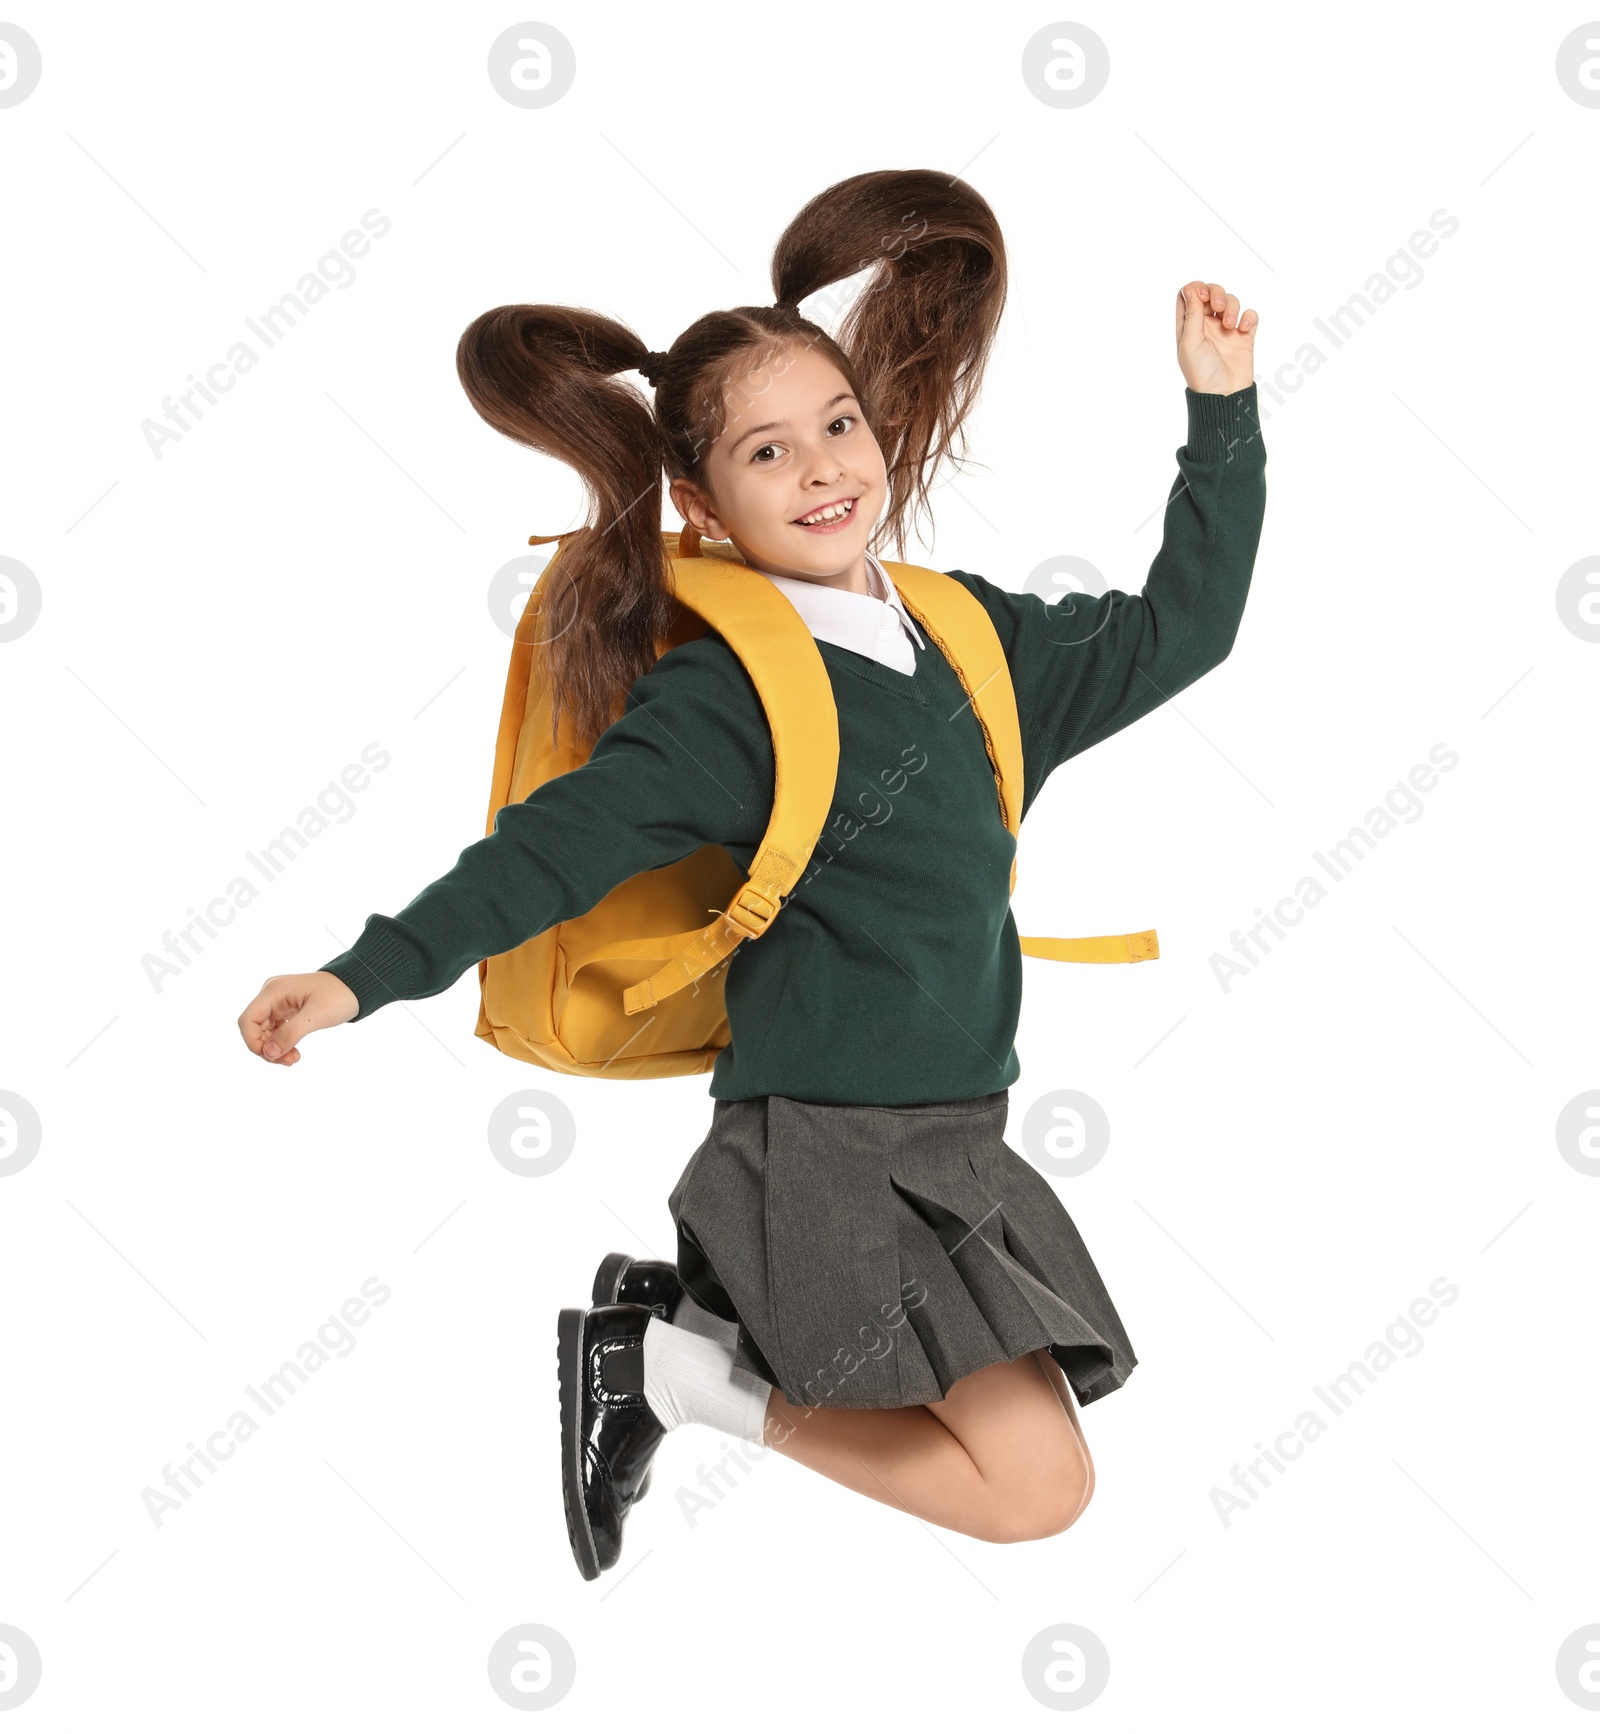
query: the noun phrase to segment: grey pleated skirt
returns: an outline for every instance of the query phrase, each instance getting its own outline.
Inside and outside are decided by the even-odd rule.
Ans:
[[[893,1107],[818,1104],[776,1095],[714,1102],[712,1125],[668,1197],[676,1227],[679,1275],[699,1305],[740,1325],[736,1358],[800,1407],[885,1408],[937,1402],[961,1378],[986,1365],[1046,1348],[1063,1370],[1080,1406],[1119,1388],[1137,1363],[1131,1344],[1082,1237],[1047,1180],[1004,1142],[1009,1091],[961,1101]]]

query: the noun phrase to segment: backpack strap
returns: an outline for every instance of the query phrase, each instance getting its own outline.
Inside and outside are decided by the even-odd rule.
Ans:
[[[810,630],[783,592],[739,563],[707,558],[697,555],[670,560],[675,596],[727,640],[755,686],[771,728],[775,768],[774,801],[769,823],[745,882],[716,919],[702,929],[653,941],[654,955],[682,941],[681,946],[656,973],[624,991],[624,1012],[635,1013],[688,986],[730,954],[745,939],[763,934],[810,859],[828,815],[837,780],[839,743],[836,708],[829,676]]]
[[[1019,832],[1023,798],[1023,754],[1017,706],[1003,647],[986,609],[961,583],[938,571],[900,563],[883,562],[908,609],[955,670],[978,720],[994,772],[1001,816],[1014,838]],[[1012,888],[1016,885],[1013,859]]]
[[[1121,963],[1151,960],[1160,956],[1156,931],[1152,929],[1134,933],[1067,938],[1036,936],[1019,936],[1020,949],[1024,954],[1056,961],[1092,963]]]
[[[961,582],[935,570],[902,563],[883,562],[909,611],[955,669],[979,723],[994,771],[1001,817],[1015,838],[1019,833],[1024,791],[1024,772],[1020,722],[1008,665],[994,623],[980,601]],[[1143,961],[1160,956],[1155,930],[1136,933],[1069,938],[1018,936],[1023,954],[1059,961],[1106,963]],[[1015,889],[1017,865],[1014,855],[1011,872],[1011,890]]]

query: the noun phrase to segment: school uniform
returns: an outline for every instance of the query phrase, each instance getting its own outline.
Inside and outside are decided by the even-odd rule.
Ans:
[[[1055,1189],[1003,1141],[1023,974],[1008,885],[1016,843],[1001,818],[983,733],[955,671],[906,612],[880,562],[868,558],[874,597],[769,575],[811,627],[839,709],[840,759],[834,806],[806,872],[765,934],[735,950],[723,974],[730,1039],[712,1067],[713,1123],[670,1194],[683,1283],[703,1307],[741,1323],[739,1360],[799,1404],[885,1408],[935,1401],[976,1368],[1046,1347],[1064,1370],[1081,1405],[1121,1387],[1137,1360],[1106,1288]],[[478,961],[587,911],[622,880],[717,842],[747,873],[771,815],[774,761],[764,710],[742,663],[710,630],[665,654],[629,691],[625,712],[598,740],[587,762],[499,811],[493,829],[395,917],[372,915],[356,944],[323,966],[353,988],[363,1018],[390,1000],[436,995]],[[1025,815],[1052,771],[1198,679],[1230,653],[1245,603],[1265,509],[1264,456],[1254,385],[1226,396],[1185,391],[1189,431],[1145,590],[1047,603],[954,570],[990,615],[1008,659],[1022,729]]]

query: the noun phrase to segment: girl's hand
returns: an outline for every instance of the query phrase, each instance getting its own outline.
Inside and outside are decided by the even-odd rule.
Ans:
[[[1253,309],[1241,313],[1238,297],[1226,294],[1220,284],[1194,280],[1179,289],[1176,311],[1178,361],[1187,386],[1198,393],[1230,394],[1248,386],[1253,380],[1253,338],[1260,319]]]
[[[240,1032],[250,1050],[273,1064],[292,1065],[301,1058],[296,1044],[306,1034],[352,1020],[360,1010],[356,994],[338,977],[326,971],[271,977],[237,1020]]]

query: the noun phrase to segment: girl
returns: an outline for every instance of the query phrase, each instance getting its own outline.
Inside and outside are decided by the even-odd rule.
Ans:
[[[776,584],[812,629],[839,708],[837,811],[804,878],[757,941],[738,946],[723,975],[730,1040],[714,1062],[712,1125],[667,1200],[678,1232],[678,1264],[607,1257],[589,1308],[564,1310],[559,1326],[564,1492],[572,1550],[586,1578],[613,1564],[662,1433],[689,1420],[714,1425],[931,1522],[996,1542],[1056,1535],[1077,1520],[1093,1489],[1093,1467],[1075,1409],[1121,1387],[1137,1360],[1097,1268],[1051,1186],[1003,1142],[1023,972],[1008,890],[1014,842],[1002,819],[980,724],[952,667],[905,607],[870,544],[899,546],[975,400],[1006,295],[1005,255],[995,215],[970,185],[930,171],[879,171],[844,180],[806,205],[779,240],[772,267],[776,304],[708,313],[658,353],[613,319],[577,307],[504,306],[475,319],[457,350],[463,389],[491,427],[575,466],[592,496],[591,528],[562,553],[559,629],[540,649],[554,704],[593,746],[586,762],[500,810],[493,829],[395,917],[372,915],[356,944],[315,972],[270,978],[238,1020],[252,1052],[289,1067],[307,1034],[446,989],[470,966],[588,910],[622,881],[716,842],[747,872],[771,812],[775,761],[762,705],[738,657],[714,631],[656,655],[675,613],[661,543],[661,473],[686,524],[738,551],[733,580]],[[1178,292],[1175,329],[1189,425],[1157,552],[1143,593],[1070,594],[1053,604],[953,571],[989,613],[1005,651],[1023,730],[1026,811],[1052,769],[1153,709],[1228,656],[1248,591],[1264,510],[1264,457],[1251,364],[1257,317],[1218,284],[1193,281]],[[804,299],[877,263],[836,340],[796,310]],[[654,403],[615,375],[638,369],[655,389]]]

